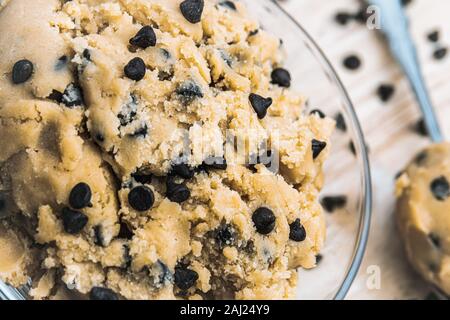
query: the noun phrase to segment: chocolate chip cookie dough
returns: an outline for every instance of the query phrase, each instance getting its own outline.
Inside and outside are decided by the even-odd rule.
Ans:
[[[325,223],[318,196],[323,183],[322,165],[330,149],[329,140],[335,122],[317,113],[305,114],[303,97],[290,90],[291,76],[283,67],[283,50],[279,40],[260,28],[240,2],[204,0],[9,0],[0,7],[0,167],[0,278],[15,286],[24,285],[29,277],[34,281],[29,295],[37,299],[65,299],[69,297],[97,299],[281,299],[294,297],[297,284],[297,268],[313,268],[324,241]]]
[[[404,240],[407,254],[411,263],[424,278],[450,296],[450,218],[449,214],[450,206],[450,144],[445,144],[434,145],[419,154],[397,181],[397,188],[398,202],[397,215],[399,228]]]

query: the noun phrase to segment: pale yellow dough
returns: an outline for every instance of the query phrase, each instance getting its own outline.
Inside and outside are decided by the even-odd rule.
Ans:
[[[397,219],[400,232],[403,238],[408,258],[417,271],[427,280],[439,288],[448,295],[450,294],[450,197],[436,197],[432,190],[433,181],[444,178],[450,182],[450,143],[444,143],[430,146],[413,161],[397,181],[397,194],[398,198],[397,213]]]
[[[334,120],[304,113],[304,97],[271,83],[271,71],[283,63],[282,47],[279,40],[260,28],[238,1],[236,12],[214,0],[206,0],[201,22],[194,25],[185,19],[178,8],[182,0],[9,0],[0,7],[0,199],[0,278],[15,286],[25,284],[29,276],[33,279],[32,296],[37,299],[59,299],[86,297],[93,287],[108,287],[124,299],[282,299],[295,297],[298,267],[313,268],[324,241],[325,223],[318,196],[323,183],[322,165],[330,150],[329,139],[334,127]],[[232,133],[247,147],[247,155],[256,154],[262,141],[268,140],[280,155],[280,170],[274,173],[261,164],[252,169],[243,163],[229,163],[226,170],[196,171],[194,178],[185,181],[192,195],[180,205],[166,198],[166,177],[185,147],[183,131],[189,138],[189,155],[182,160],[195,169],[211,156],[224,156],[227,134]],[[92,205],[81,210],[89,219],[81,234],[71,235],[64,231],[61,215],[73,187],[80,182],[88,183],[92,191]],[[144,184],[154,192],[155,202],[150,210],[139,213],[128,204],[128,195],[132,189],[143,184],[134,178],[137,172],[153,175]],[[260,207],[269,207],[276,216],[275,229],[268,235],[258,234],[252,219],[253,212]],[[32,60],[35,69],[31,79],[21,85],[13,85],[10,73],[15,62],[22,59]],[[195,285],[185,292],[174,285],[174,271],[179,264],[187,266],[199,275]],[[145,25],[153,25],[158,43],[144,50],[130,46],[129,41]],[[145,79],[133,81],[124,76],[124,66],[134,57],[142,57],[147,67]],[[85,103],[69,107],[54,100],[54,92],[63,93],[74,86],[81,87]],[[273,103],[264,119],[259,119],[249,102],[249,93],[273,98]],[[289,239],[290,225],[299,218],[307,234],[305,241],[296,242]],[[177,92],[181,87],[196,85],[203,95],[186,101]],[[218,245],[217,234],[223,227],[232,233],[232,242]],[[328,146],[313,160],[312,139],[326,142]],[[127,227],[132,235],[124,238],[118,231]]]

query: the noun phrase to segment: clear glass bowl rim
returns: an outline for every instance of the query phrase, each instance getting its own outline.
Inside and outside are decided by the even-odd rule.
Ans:
[[[352,285],[360,268],[366,250],[370,228],[372,212],[372,200],[373,196],[372,191],[370,164],[364,136],[361,125],[359,121],[352,102],[348,93],[336,71],[332,64],[318,44],[302,25],[275,0],[270,0],[278,9],[283,15],[298,27],[307,42],[309,48],[315,55],[319,62],[326,71],[340,91],[344,105],[349,116],[352,125],[356,133],[357,141],[354,141],[363,175],[362,188],[362,198],[360,219],[358,229],[355,245],[351,262],[347,269],[344,279],[340,285],[334,296],[334,300],[344,300]]]

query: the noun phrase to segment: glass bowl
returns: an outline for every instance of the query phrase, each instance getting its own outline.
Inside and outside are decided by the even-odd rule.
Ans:
[[[325,166],[325,187],[322,193],[322,197],[346,196],[347,202],[346,207],[327,215],[327,238],[320,263],[314,270],[300,270],[297,299],[344,299],[359,269],[365,250],[369,232],[372,196],[369,162],[362,131],[350,99],[337,74],[321,50],[311,37],[282,7],[272,0],[239,0],[247,6],[249,13],[260,22],[262,27],[280,38],[286,54],[285,66],[291,73],[293,79],[292,88],[308,98],[308,111],[319,109],[329,116],[334,117],[341,115],[341,127],[344,122],[347,130],[336,130],[333,139],[331,155]],[[26,288],[17,289],[9,287],[0,281],[0,299],[17,300],[26,298]]]

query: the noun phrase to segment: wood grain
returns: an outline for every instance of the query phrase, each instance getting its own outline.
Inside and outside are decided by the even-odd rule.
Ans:
[[[395,226],[393,217],[395,201],[393,193],[395,174],[403,168],[418,151],[430,143],[428,139],[420,136],[411,129],[421,116],[416,102],[407,82],[399,68],[390,56],[379,34],[356,22],[352,22],[346,26],[340,26],[334,20],[334,16],[337,11],[357,11],[359,7],[359,0],[286,0],[280,2],[288,12],[308,30],[317,41],[335,66],[351,96],[353,101],[371,151],[370,159],[373,176],[374,202],[373,223],[367,252],[361,269],[348,297],[352,299],[423,299],[430,291],[426,284],[412,271],[406,262]],[[416,42],[419,56],[432,99],[446,137],[450,137],[450,58],[437,61],[431,57],[436,46],[427,41],[427,34],[436,28],[441,31],[441,43],[446,46],[450,41],[450,20],[447,15],[450,10],[450,1],[442,0],[414,0],[407,10],[411,20],[411,31]],[[342,59],[353,52],[363,59],[362,69],[351,73],[342,66]],[[389,103],[382,103],[375,93],[377,88],[382,83],[389,83],[395,85],[396,91]],[[381,288],[371,290],[367,284],[370,279],[370,266],[379,266],[381,273]]]

